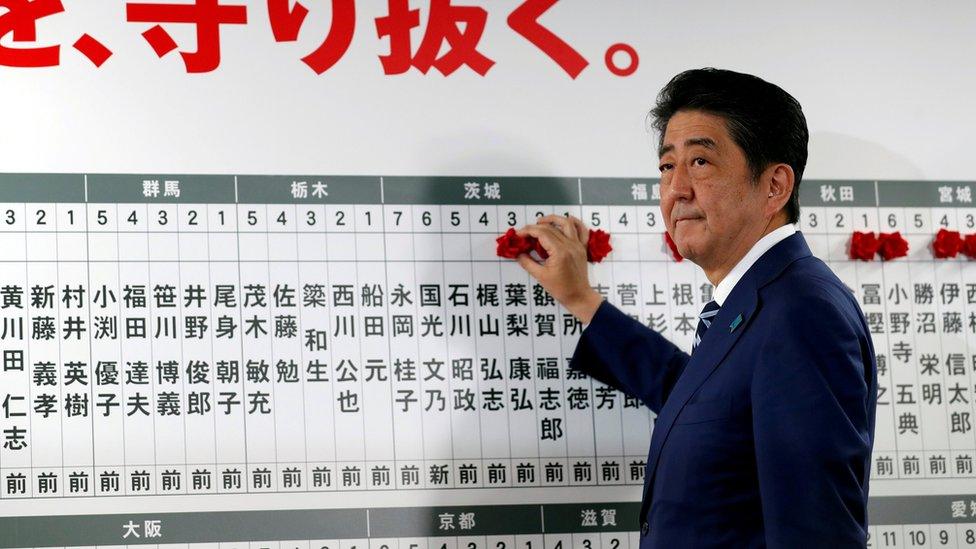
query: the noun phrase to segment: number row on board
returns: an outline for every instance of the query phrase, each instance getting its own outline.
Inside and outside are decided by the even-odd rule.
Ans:
[[[521,227],[546,214],[573,215],[581,218],[588,226],[616,233],[664,233],[665,226],[659,207],[603,206],[478,206],[280,205],[173,204],[159,205],[133,204],[0,204],[0,231],[58,231],[123,232],[132,231],[235,232],[269,231],[274,232],[502,232],[511,227]],[[811,207],[802,209],[798,228],[808,233],[835,234],[863,231],[918,233],[933,233],[942,228],[967,232],[976,231],[976,208],[833,208]]]

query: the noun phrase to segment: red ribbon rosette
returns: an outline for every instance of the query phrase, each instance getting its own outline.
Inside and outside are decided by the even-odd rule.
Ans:
[[[539,240],[531,236],[523,237],[517,234],[515,228],[509,228],[504,234],[497,238],[496,256],[512,259],[516,258],[522,253],[528,253],[534,250],[542,260],[548,259],[548,254]],[[602,230],[596,229],[589,232],[587,247],[587,261],[600,263],[612,250],[609,233]]]
[[[881,244],[879,240],[873,232],[861,232],[855,231],[852,235],[849,250],[849,258],[855,260],[872,261],[877,253]]]
[[[892,233],[880,233],[878,239],[880,243],[879,251],[885,261],[901,257],[907,256],[909,247],[907,240],[902,237],[899,231]]]
[[[932,243],[932,247],[935,257],[940,259],[953,258],[962,250],[963,244],[963,240],[959,232],[947,230],[943,228],[939,230],[935,238]]]
[[[669,233],[665,231],[664,238],[666,243],[674,259],[679,262],[683,261],[683,257],[678,251],[675,243]]]
[[[523,237],[517,234],[515,228],[509,228],[505,233],[496,239],[497,244],[496,253],[499,257],[514,259],[520,254],[531,250],[533,243],[529,243],[527,237]],[[533,242],[536,239],[532,238]]]
[[[613,249],[610,243],[610,234],[600,229],[590,230],[587,245],[587,255],[588,261],[598,263],[602,261]]]
[[[962,252],[967,256],[972,259],[976,259],[976,233],[966,235],[963,244],[962,248]]]

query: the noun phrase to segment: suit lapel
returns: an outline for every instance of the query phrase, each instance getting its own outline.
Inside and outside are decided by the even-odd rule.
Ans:
[[[719,365],[742,335],[748,330],[759,305],[758,290],[776,277],[791,263],[797,259],[812,255],[800,231],[775,245],[756,261],[735,286],[716,316],[674,387],[655,422],[649,451],[642,506],[640,517],[644,517],[650,504],[654,476],[661,452],[676,418],[686,403]]]

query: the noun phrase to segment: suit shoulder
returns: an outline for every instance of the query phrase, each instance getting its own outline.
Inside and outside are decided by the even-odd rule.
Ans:
[[[779,276],[764,287],[760,292],[763,299],[764,308],[768,307],[772,313],[785,315],[784,318],[794,318],[794,314],[802,312],[801,317],[819,316],[824,320],[844,318],[856,331],[863,325],[863,315],[853,291],[821,260],[814,256],[809,256],[797,260],[787,267]]]
[[[756,372],[768,376],[771,369],[784,369],[794,374],[814,368],[820,377],[828,382],[835,394],[849,396],[855,402],[864,403],[865,394],[874,394],[872,387],[876,387],[876,370],[873,345],[868,325],[855,295],[829,267],[816,257],[809,256],[795,261],[776,278],[760,289],[759,315],[767,329],[760,335],[759,352],[779,358],[775,360],[757,361]]]

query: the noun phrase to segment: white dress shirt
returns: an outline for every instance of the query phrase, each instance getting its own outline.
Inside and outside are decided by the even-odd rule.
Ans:
[[[794,234],[796,230],[794,225],[789,223],[776,229],[759,239],[745,255],[719,283],[714,290],[713,299],[721,307],[736,284],[754,263],[767,251],[777,243]]]

